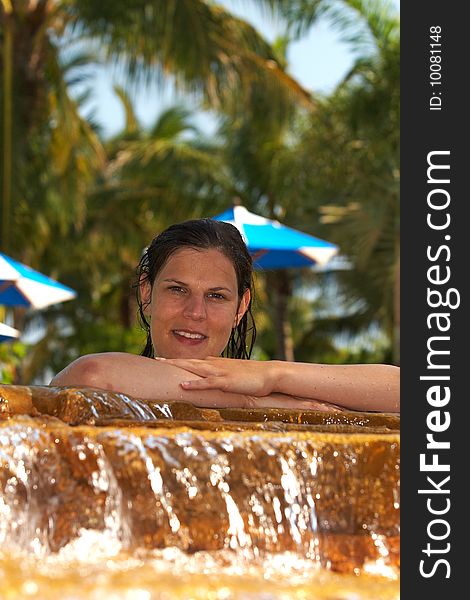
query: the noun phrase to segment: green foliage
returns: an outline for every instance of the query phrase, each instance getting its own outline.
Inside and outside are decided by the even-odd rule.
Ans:
[[[32,346],[0,345],[0,365],[5,378],[21,377],[23,383],[40,382],[81,354],[114,350],[139,353],[144,341],[137,322],[132,286],[142,249],[156,234],[174,222],[219,213],[237,197],[253,211],[337,243],[354,265],[351,271],[330,275],[329,284],[321,274],[291,272],[284,283],[294,291],[286,308],[297,360],[323,362],[390,361],[392,354],[399,259],[399,23],[384,1],[372,0],[258,0],[256,4],[286,17],[286,35],[271,46],[250,26],[211,1],[148,0],[114,1],[68,0],[42,11],[47,3],[13,2],[15,24],[13,154],[10,254],[78,291],[78,300],[27,315],[27,326],[43,328],[45,336]],[[214,140],[204,139],[194,125],[192,114],[183,106],[169,107],[147,130],[139,123],[126,88],[115,88],[126,115],[125,129],[112,139],[103,140],[96,122],[83,116],[82,105],[89,91],[74,99],[71,91],[76,84],[87,85],[89,68],[103,57],[125,65],[128,88],[171,75],[179,88],[200,98],[204,106],[218,110],[221,126]],[[289,40],[321,17],[338,30],[357,58],[353,68],[332,96],[311,98],[289,75],[286,58]],[[271,284],[260,274],[256,310],[259,334],[254,357],[276,357],[275,309]],[[75,44],[96,48],[96,55],[74,49]],[[315,296],[299,293],[306,287],[320,290]],[[30,40],[32,22],[36,25],[34,46]]]
[[[335,22],[356,51],[361,50],[351,71],[331,96],[317,99],[317,109],[298,120],[295,163],[288,174],[285,202],[291,207],[289,213],[292,225],[303,224],[308,232],[308,223],[315,224],[310,232],[335,242],[343,255],[347,255],[353,266],[352,270],[336,273],[340,294],[344,297],[342,318],[331,322],[331,331],[349,336],[351,340],[372,326],[379,327],[389,344],[384,356],[398,363],[398,332],[395,323],[399,323],[399,184],[400,180],[399,157],[399,22],[387,3],[351,1],[352,2],[303,3],[319,10],[321,3],[329,16],[334,7],[336,17]],[[319,333],[313,327],[305,330],[309,338]],[[345,5],[344,20],[338,17],[341,5]],[[293,193],[298,200],[290,202]]]
[[[19,342],[4,342],[0,344],[0,383],[7,384],[18,383],[18,370],[20,369],[23,360],[27,354],[28,348],[26,344]]]

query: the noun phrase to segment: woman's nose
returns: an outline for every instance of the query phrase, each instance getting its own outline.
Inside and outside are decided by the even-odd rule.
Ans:
[[[201,320],[206,318],[206,314],[205,297],[201,296],[192,295],[188,300],[185,305],[184,310],[184,316],[191,319],[196,320]]]

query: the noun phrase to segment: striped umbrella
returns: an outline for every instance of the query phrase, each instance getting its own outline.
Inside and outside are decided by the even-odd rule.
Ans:
[[[295,267],[315,266],[324,267],[338,252],[338,247],[329,242],[283,225],[277,221],[268,219],[250,212],[244,206],[236,205],[213,219],[228,222],[236,226],[240,232],[253,258],[255,267],[262,269],[279,269]]]
[[[41,309],[54,304],[70,300],[76,297],[76,292],[70,288],[38,272],[0,252],[0,305],[29,307],[35,309]]]

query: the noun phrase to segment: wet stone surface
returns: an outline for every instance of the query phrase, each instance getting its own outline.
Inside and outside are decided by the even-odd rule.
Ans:
[[[236,559],[241,570],[262,565],[278,556],[294,556],[312,569],[356,577],[372,573],[396,581],[399,574],[399,416],[386,414],[342,412],[338,414],[274,409],[201,409],[187,404],[137,400],[120,394],[82,388],[49,388],[45,386],[0,386],[0,546],[4,555],[0,571],[17,552],[33,557],[55,557],[68,552],[74,561],[85,558],[81,540],[94,538],[85,553],[89,555],[105,543],[104,557],[118,553],[143,557],[173,549],[188,557],[208,552],[215,566],[225,553]]]

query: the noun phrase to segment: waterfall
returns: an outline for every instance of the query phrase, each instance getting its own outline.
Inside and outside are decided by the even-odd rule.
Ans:
[[[119,394],[90,389],[0,386],[0,570],[13,576],[12,557],[21,556],[27,561],[38,559],[57,565],[88,564],[91,569],[102,563],[109,578],[109,561],[131,561],[135,568],[178,573],[178,577],[217,576],[235,577],[276,578],[282,571],[284,578],[269,597],[277,598],[287,581],[294,586],[296,579],[343,577],[342,581],[368,581],[365,593],[350,597],[366,598],[378,577],[387,582],[392,599],[399,576],[399,416],[367,413],[326,413],[273,409],[201,409],[180,403],[145,402]]]

